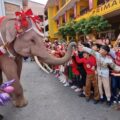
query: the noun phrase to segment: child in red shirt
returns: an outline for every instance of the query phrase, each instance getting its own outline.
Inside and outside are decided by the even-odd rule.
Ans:
[[[78,65],[76,61],[75,56],[72,56],[71,64],[73,76],[72,80],[73,84],[73,86],[71,88],[75,89],[75,92],[80,92],[81,91],[80,86],[81,86],[80,79],[80,73],[78,69]],[[75,86],[75,87],[74,88],[74,86]]]
[[[86,99],[88,102],[90,100],[91,92],[91,84],[93,86],[94,90],[94,104],[97,104],[99,100],[99,94],[98,85],[95,72],[96,68],[96,60],[94,56],[89,55],[89,53],[85,52],[83,54],[83,58],[80,59],[77,55],[76,57],[76,61],[79,63],[83,63],[85,69],[87,74],[86,83],[85,93]]]
[[[70,66],[71,65],[73,75],[72,78],[72,84],[71,88],[76,90],[75,91],[75,92],[79,92],[82,90],[80,88],[81,84],[80,77],[80,73],[78,69],[78,65],[75,58],[75,53],[77,52],[75,48],[74,48],[72,52],[72,56],[71,60],[70,64],[71,62]]]
[[[116,105],[117,101],[119,105],[120,103],[120,91],[119,93],[120,89],[120,72],[117,72],[113,70],[111,74],[112,75],[111,78],[111,83],[112,95],[112,99],[113,103],[115,103]],[[120,66],[120,48],[117,48],[115,53],[115,57],[114,61],[116,65]]]

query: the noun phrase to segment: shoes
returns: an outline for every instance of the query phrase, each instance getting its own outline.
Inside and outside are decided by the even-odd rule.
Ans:
[[[98,104],[99,102],[99,100],[94,100],[94,104]]]
[[[60,82],[64,84],[66,83],[66,80],[65,79],[61,79]]]
[[[75,91],[76,92],[80,92],[82,90],[80,88],[76,88]]]
[[[60,82],[65,83],[66,81],[66,77],[65,79],[64,75],[60,75],[59,78]]]
[[[82,93],[81,93],[77,96],[81,97],[85,97],[86,96]]]
[[[56,71],[54,69],[52,73],[55,74],[56,74]]]
[[[62,83],[65,84],[66,83],[66,79],[65,81],[64,79]]]
[[[70,87],[72,88],[70,89],[76,89],[78,87],[74,85]]]
[[[117,103],[118,102],[119,105],[120,103],[120,96],[119,94],[117,101],[118,99]]]
[[[90,100],[90,98],[86,98],[86,102],[89,102]]]
[[[111,101],[107,101],[107,105],[110,106],[111,106]]]
[[[4,117],[0,114],[0,120],[3,120]]]
[[[115,100],[114,99],[113,104],[117,104],[117,101]]]
[[[100,103],[103,103],[104,102],[104,98],[101,98],[100,101]]]
[[[50,73],[53,73],[53,70],[51,68]]]
[[[61,75],[58,74],[56,74],[55,77],[57,78]]]
[[[64,85],[64,87],[68,87],[69,85],[69,83],[67,81]]]
[[[118,100],[117,102],[117,97],[115,96],[112,97],[112,102],[113,104],[117,104]]]

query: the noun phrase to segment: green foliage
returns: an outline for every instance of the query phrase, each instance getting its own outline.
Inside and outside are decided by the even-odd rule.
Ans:
[[[84,20],[86,22],[83,23],[83,20],[82,20],[78,22],[82,23],[82,26],[84,26],[81,31],[82,33],[86,35],[94,32],[100,32],[106,30],[112,26],[107,22],[109,21],[105,20],[102,16],[93,16],[89,18],[90,19]],[[80,27],[81,29],[81,26]]]
[[[77,34],[82,34],[86,35],[94,32],[99,32],[104,31],[110,28],[112,26],[107,22],[109,21],[105,20],[102,16],[93,16],[88,19],[83,19],[77,22],[73,21],[71,21],[68,23],[67,23],[59,28],[59,35],[60,33],[63,37],[64,39],[68,34],[70,37],[74,37],[76,33]]]
[[[86,25],[86,19],[83,19],[81,20],[75,24],[74,24],[73,28],[74,26],[74,29],[77,34],[82,34],[84,29]]]
[[[65,30],[65,26],[61,26],[58,31],[58,35],[59,34],[63,36],[64,39],[66,35]]]
[[[73,27],[75,23],[74,21],[69,21],[71,22],[64,24],[66,25],[61,26],[58,31],[59,31],[59,35],[60,33],[63,37],[64,38],[68,35],[71,37],[75,36],[75,34],[74,27]]]

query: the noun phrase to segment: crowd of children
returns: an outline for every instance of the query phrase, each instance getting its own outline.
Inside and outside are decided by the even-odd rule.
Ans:
[[[79,92],[79,96],[81,97],[85,97],[86,101],[89,102],[92,98],[94,102],[94,104],[106,102],[107,105],[110,106],[116,104],[117,104],[117,109],[120,109],[120,59],[120,34],[114,44],[112,46],[107,38],[105,43],[105,41],[101,41],[99,40],[93,43],[91,42],[85,42],[83,43],[79,42],[77,47],[73,48],[73,52],[71,58],[66,64],[58,66],[53,67],[54,73],[56,77],[60,79],[60,82],[64,83],[64,86],[69,86],[77,92]],[[52,45],[48,40],[45,44],[51,54],[55,55],[57,57],[63,57],[65,53],[67,46],[65,43],[58,43],[56,40]]]

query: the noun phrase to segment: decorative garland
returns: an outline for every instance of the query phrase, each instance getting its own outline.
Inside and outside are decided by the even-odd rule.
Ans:
[[[26,10],[28,11],[23,11],[23,10],[19,12],[17,12],[15,13],[16,17],[15,29],[19,32],[20,31],[24,29],[22,28],[28,28],[29,22],[27,18],[30,18],[35,24],[38,30],[41,32],[41,28],[38,27],[37,23],[40,23],[42,21],[39,16],[37,16],[33,15],[33,13],[31,9]]]
[[[0,97],[0,105],[3,106],[7,104],[11,99],[9,94],[13,92],[14,91],[14,87],[12,87],[12,84],[16,81],[14,80],[10,80],[10,81],[3,83],[0,87],[0,92],[1,90]]]

